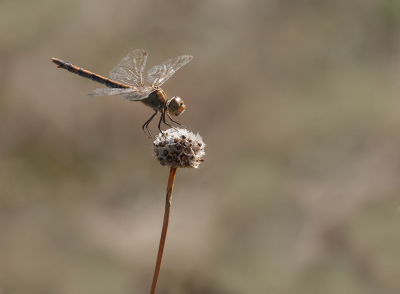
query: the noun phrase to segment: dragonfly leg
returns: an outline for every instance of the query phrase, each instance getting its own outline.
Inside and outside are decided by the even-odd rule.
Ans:
[[[186,129],[187,128],[183,125],[173,120],[168,112],[166,112],[167,115],[169,119],[173,122]]]
[[[161,112],[160,122],[158,124],[158,128],[162,134],[164,132],[161,129],[161,122],[162,122],[171,128],[173,127],[165,121],[165,110],[164,108]]]
[[[161,129],[161,124],[163,117],[163,112],[161,112],[161,116],[159,121],[158,128],[161,133],[163,133],[163,131]]]
[[[166,122],[165,115],[166,114],[168,114],[167,110],[164,110],[162,118],[165,125],[166,125],[172,128],[174,126],[172,126]]]
[[[148,137],[149,139],[153,141],[153,139],[150,132],[148,128],[149,123],[151,122],[156,115],[157,113],[157,111],[155,111],[155,113],[150,117],[151,118],[147,120],[142,127],[143,130]]]
[[[161,133],[163,133],[163,131],[161,129],[161,122],[162,122],[166,125],[172,128],[173,128],[177,129],[166,122],[165,115],[167,112],[166,110],[162,110],[161,112],[161,116],[159,122],[158,127]]]

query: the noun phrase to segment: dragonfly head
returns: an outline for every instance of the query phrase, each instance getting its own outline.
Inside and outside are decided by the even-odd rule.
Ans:
[[[170,99],[167,105],[168,112],[172,115],[177,116],[178,116],[183,113],[185,109],[185,105],[181,98],[177,97],[172,97],[172,99]]]

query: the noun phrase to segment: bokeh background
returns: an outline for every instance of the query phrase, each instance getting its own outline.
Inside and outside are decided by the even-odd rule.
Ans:
[[[157,293],[231,294],[296,293],[397,294],[400,289],[400,2],[387,0],[364,1],[300,0],[233,1],[89,0],[1,0],[0,7],[0,294],[149,293],[162,224],[168,169],[161,167],[152,155],[151,143],[140,128],[153,111],[140,103],[128,102],[117,96],[87,97],[88,93],[100,85],[57,68],[50,57],[57,57],[105,76],[125,56],[134,49],[145,49],[149,54],[147,69],[177,55],[190,54],[195,57],[162,87],[168,94],[180,96],[186,103],[188,110],[177,120],[201,136],[207,144],[205,161],[198,170],[178,170],[173,196],[171,220]],[[150,128],[156,134],[156,122]]]

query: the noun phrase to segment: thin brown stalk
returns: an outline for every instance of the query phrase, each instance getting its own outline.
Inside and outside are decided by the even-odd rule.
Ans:
[[[171,167],[167,187],[166,200],[164,218],[160,241],[158,252],[155,269],[150,294],[155,294],[158,279],[160,270],[163,253],[164,250],[166,237],[168,228],[170,212],[172,197],[173,186],[177,169],[178,168]]]

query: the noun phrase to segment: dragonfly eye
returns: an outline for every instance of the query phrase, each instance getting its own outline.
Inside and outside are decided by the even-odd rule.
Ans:
[[[174,97],[169,101],[168,106],[168,111],[171,115],[178,116],[183,113],[185,109],[185,105],[181,98],[177,97]]]

